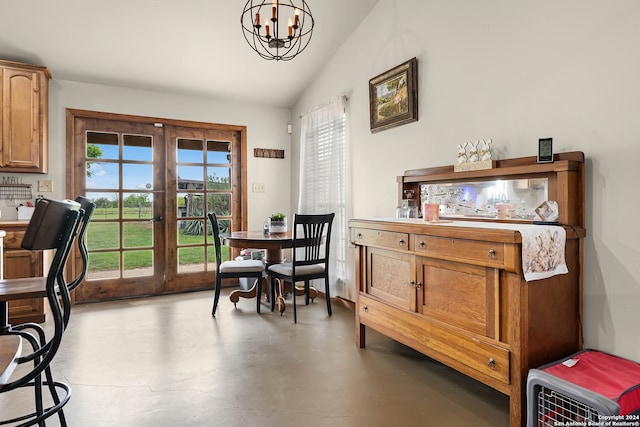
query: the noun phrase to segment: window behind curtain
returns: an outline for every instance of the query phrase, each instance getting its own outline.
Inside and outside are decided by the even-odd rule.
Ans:
[[[341,96],[309,113],[302,116],[301,142],[300,191],[298,213],[316,214],[335,213],[330,252],[330,283],[344,282],[346,273],[345,257],[348,240],[348,233],[346,221],[347,179],[347,123],[345,109],[345,98]]]

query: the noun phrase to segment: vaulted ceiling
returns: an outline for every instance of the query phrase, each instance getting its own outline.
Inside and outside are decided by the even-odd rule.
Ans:
[[[47,66],[55,79],[69,80],[242,101],[285,107],[290,107],[349,35],[379,0],[306,0],[316,21],[313,36],[307,49],[291,61],[268,61],[261,58],[248,46],[242,34],[240,16],[246,0],[15,0],[2,3],[0,18],[0,59],[10,60]]]

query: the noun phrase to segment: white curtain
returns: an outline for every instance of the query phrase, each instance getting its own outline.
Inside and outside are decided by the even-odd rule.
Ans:
[[[298,213],[314,214],[335,213],[331,239],[329,272],[331,287],[344,285],[346,278],[346,253],[348,242],[348,199],[349,188],[347,167],[348,163],[348,134],[345,96],[339,96],[328,103],[302,115],[301,138],[300,190],[298,208]],[[337,294],[332,288],[332,296]]]

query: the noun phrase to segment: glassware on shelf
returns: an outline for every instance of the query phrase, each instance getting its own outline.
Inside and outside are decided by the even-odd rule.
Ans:
[[[420,207],[425,203],[436,203],[440,205],[439,216],[456,218],[465,217],[496,219],[508,219],[531,220],[535,218],[535,208],[548,199],[549,189],[550,184],[548,178],[538,178],[534,179],[492,179],[485,181],[470,181],[426,183],[420,185]]]
[[[402,205],[396,209],[396,218],[410,218],[411,208],[410,210],[409,204],[409,200],[407,199],[403,199],[402,201]]]

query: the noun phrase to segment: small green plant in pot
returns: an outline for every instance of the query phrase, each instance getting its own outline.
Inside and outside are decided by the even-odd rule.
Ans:
[[[283,233],[287,231],[287,219],[284,213],[277,213],[271,215],[268,220],[269,230],[270,233]]]

